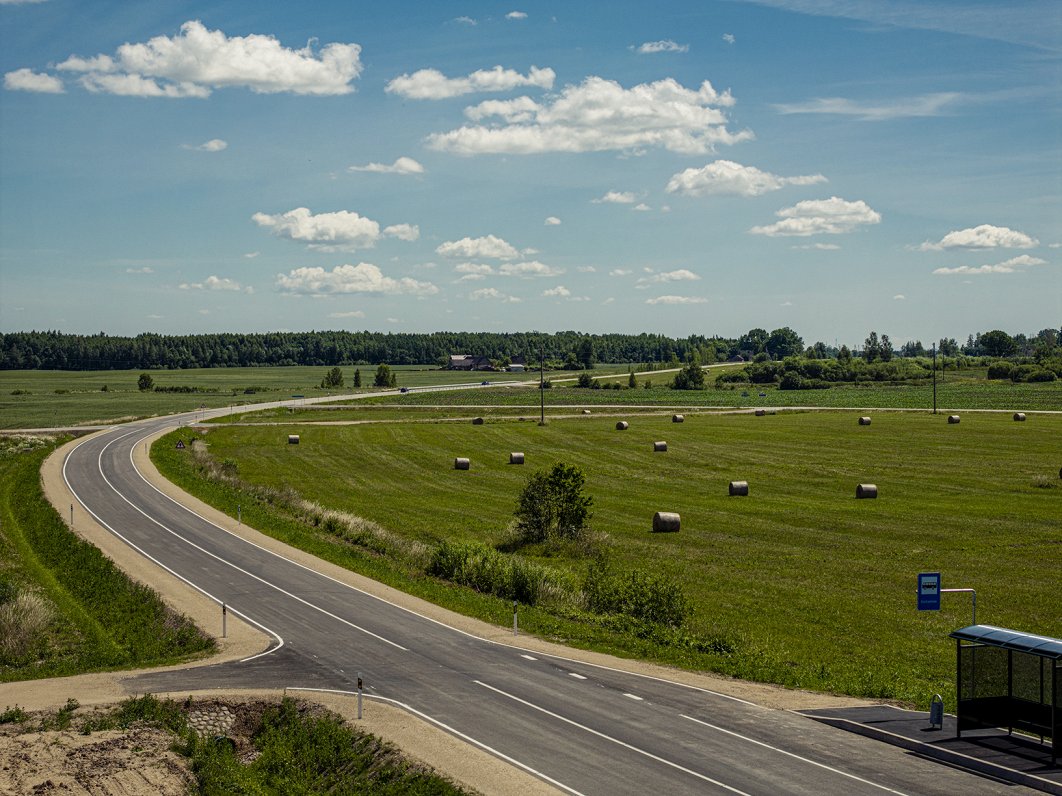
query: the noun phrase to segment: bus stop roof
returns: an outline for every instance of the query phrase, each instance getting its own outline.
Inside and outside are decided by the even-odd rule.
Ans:
[[[948,635],[953,638],[1026,653],[1056,660],[1062,660],[1062,639],[1041,636],[989,625],[972,625],[956,630]]]

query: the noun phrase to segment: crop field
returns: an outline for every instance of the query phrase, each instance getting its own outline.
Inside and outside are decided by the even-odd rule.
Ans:
[[[607,534],[616,566],[658,573],[679,582],[694,605],[689,632],[725,640],[730,652],[683,663],[785,685],[925,703],[933,692],[953,693],[954,648],[946,633],[971,622],[968,595],[946,595],[940,613],[918,613],[915,608],[916,573],[941,570],[944,588],[971,587],[978,591],[978,621],[1049,635],[1062,635],[1058,572],[1062,571],[1062,481],[1062,416],[1030,414],[1023,424],[1003,414],[967,414],[950,426],[943,415],[880,412],[869,426],[858,426],[856,412],[826,411],[754,415],[697,414],[676,425],[666,416],[631,416],[628,431],[615,430],[616,417],[584,416],[552,421],[546,427],[509,417],[488,417],[486,424],[382,422],[342,426],[212,426],[205,436],[214,459],[230,462],[246,482],[292,488],[307,499],[372,520],[391,531],[429,544],[449,540],[504,544],[518,495],[530,473],[559,461],[582,468],[593,504],[592,530]],[[589,563],[575,551],[525,548],[520,553],[578,583]],[[681,513],[680,533],[650,533],[655,511]],[[728,497],[729,480],[749,481],[749,497]],[[858,483],[877,484],[877,500],[856,500]],[[525,452],[526,466],[508,465],[510,451]],[[559,625],[557,634],[579,643],[591,643]],[[472,460],[468,472],[453,469],[457,455]],[[668,452],[653,453],[653,441],[667,440]],[[300,446],[286,445],[288,432],[301,434]],[[579,394],[619,394],[582,390]]]

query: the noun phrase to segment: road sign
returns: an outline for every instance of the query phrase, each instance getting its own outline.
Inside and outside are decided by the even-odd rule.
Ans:
[[[184,440],[178,440],[175,446],[177,450],[181,450],[185,449],[185,445],[183,441]]]
[[[941,600],[941,574],[938,572],[918,573],[918,591],[917,606],[918,610],[940,610]]]

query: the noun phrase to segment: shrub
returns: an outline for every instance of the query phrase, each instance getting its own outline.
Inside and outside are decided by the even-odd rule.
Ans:
[[[0,606],[0,664],[17,665],[36,652],[46,641],[45,633],[52,619],[53,613],[49,604],[38,595],[27,592],[22,592]]]
[[[519,497],[515,511],[517,537],[525,543],[540,542],[555,538],[577,539],[585,534],[591,514],[592,498],[583,494],[585,476],[579,468],[558,462],[548,471],[539,471],[531,475]]]
[[[722,374],[716,378],[716,384],[749,384],[749,375],[746,368]]]
[[[444,541],[434,550],[426,570],[427,574],[472,588],[479,592],[519,601],[527,605],[536,605],[546,585],[554,580],[545,568],[516,556],[508,555],[481,543],[461,543]]]
[[[1004,360],[999,360],[990,365],[987,372],[987,378],[997,380],[1010,379],[1015,369],[1013,364]]]
[[[635,569],[622,574],[613,574],[608,558],[601,556],[591,562],[584,585],[584,592],[588,608],[595,613],[621,613],[651,623],[676,627],[682,624],[690,613],[690,603],[679,584],[670,578]]]
[[[578,377],[575,387],[587,389],[595,386],[595,381],[588,372],[582,372]]]
[[[153,378],[147,373],[141,373],[138,378],[137,386],[140,391],[148,391],[152,389],[154,385]]]

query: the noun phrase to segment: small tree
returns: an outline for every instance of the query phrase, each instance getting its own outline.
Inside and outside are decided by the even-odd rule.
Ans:
[[[629,370],[628,384],[628,388],[632,389],[636,388],[637,384],[635,374],[633,369]]]
[[[320,386],[323,388],[341,388],[344,384],[344,379],[342,371],[339,367],[333,367],[328,372],[323,379]]]
[[[152,390],[154,385],[153,378],[147,373],[140,373],[137,384],[140,391],[148,391]]]
[[[355,369],[353,383],[354,388],[361,388],[362,384],[360,369]]]
[[[694,356],[687,364],[684,368],[677,373],[672,383],[672,389],[689,390],[705,389],[705,376],[698,357]]]
[[[396,378],[387,364],[380,364],[377,369],[375,374],[374,383],[374,387],[391,387],[395,386]]]
[[[578,377],[576,385],[577,388],[592,388],[594,385],[594,381],[589,373],[583,372]]]
[[[584,535],[591,515],[592,497],[583,494],[585,476],[579,468],[558,462],[548,471],[539,471],[531,475],[518,499],[515,513],[517,535],[523,543],[531,543],[557,539],[578,539]]]

